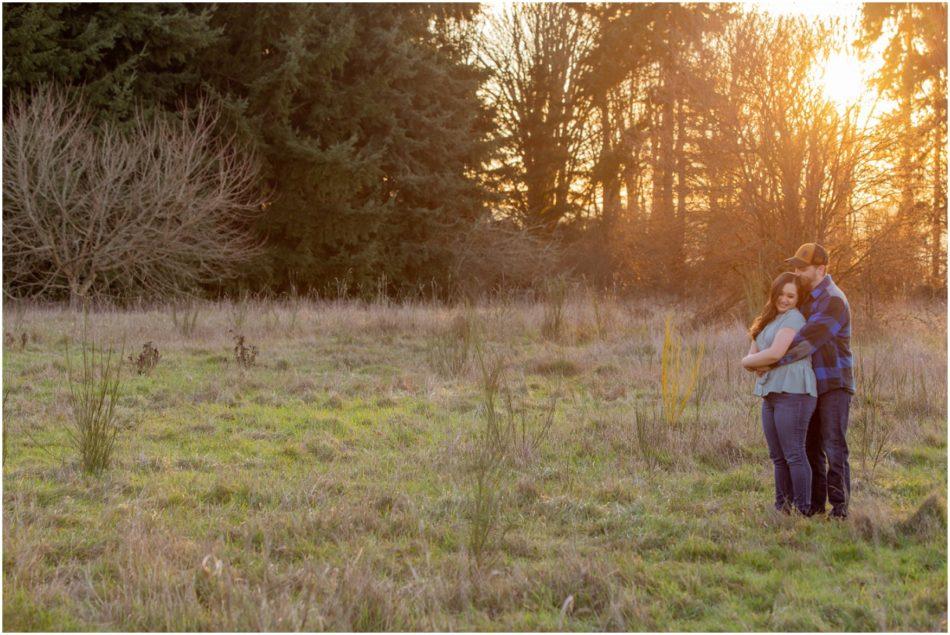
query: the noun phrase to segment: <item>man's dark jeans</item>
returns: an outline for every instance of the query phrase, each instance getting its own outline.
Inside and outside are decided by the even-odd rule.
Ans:
[[[826,500],[832,504],[832,515],[846,515],[851,492],[849,454],[846,438],[852,394],[844,389],[835,389],[819,395],[816,408],[809,424],[806,442],[806,451],[812,471],[812,486],[811,503],[812,513],[824,513]]]
[[[789,511],[793,506],[806,515],[810,513],[812,474],[806,455],[806,435],[811,417],[816,407],[816,398],[808,394],[773,392],[762,399],[762,424],[774,469],[775,487],[775,507],[782,511]]]

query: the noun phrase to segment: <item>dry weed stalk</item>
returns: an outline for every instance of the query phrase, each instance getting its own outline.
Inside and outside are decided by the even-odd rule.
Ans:
[[[257,346],[245,344],[245,336],[240,334],[234,333],[233,338],[235,342],[234,350],[235,359],[240,368],[250,368],[255,364],[258,352]]]
[[[135,366],[137,374],[142,375],[149,375],[158,363],[161,357],[159,350],[150,341],[143,345],[143,349],[137,357],[129,356],[129,361]]]
[[[665,321],[664,338],[661,356],[661,393],[664,419],[669,426],[676,426],[680,423],[681,417],[697,385],[705,350],[705,343],[701,342],[697,352],[684,351],[682,338],[676,334],[672,325],[672,317],[668,316]]]

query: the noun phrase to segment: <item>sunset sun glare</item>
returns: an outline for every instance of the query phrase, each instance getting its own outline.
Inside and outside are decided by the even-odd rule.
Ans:
[[[815,68],[815,79],[821,87],[827,97],[839,107],[846,107],[859,101],[866,91],[865,69],[858,58],[843,52],[835,52],[823,63],[818,63]]]

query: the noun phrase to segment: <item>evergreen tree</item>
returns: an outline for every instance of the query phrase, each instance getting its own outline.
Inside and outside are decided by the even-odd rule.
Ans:
[[[219,6],[212,23],[223,28],[225,45],[209,53],[203,64],[208,87],[218,93],[227,105],[233,124],[256,146],[267,163],[265,179],[272,199],[258,227],[269,245],[269,256],[251,275],[256,282],[279,290],[290,285],[319,289],[336,278],[368,286],[383,277],[402,288],[435,279],[447,284],[444,272],[451,259],[447,238],[460,223],[479,217],[486,194],[474,175],[485,156],[487,118],[476,94],[482,76],[462,60],[462,51],[432,29],[434,21],[455,19],[440,8],[415,5],[244,5]]]
[[[45,83],[84,85],[86,104],[103,120],[126,121],[131,118],[138,100],[148,112],[174,108],[177,101],[196,87],[199,76],[193,63],[198,53],[212,47],[218,35],[210,26],[211,6],[197,7],[180,3],[157,4],[151,3],[5,4],[3,11],[3,58],[4,104],[8,103],[13,90],[28,90]]]

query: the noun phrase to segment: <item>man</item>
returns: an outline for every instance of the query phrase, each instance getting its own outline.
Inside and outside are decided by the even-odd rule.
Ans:
[[[831,518],[847,518],[850,493],[850,476],[849,453],[846,438],[851,400],[855,390],[852,353],[850,348],[851,322],[849,302],[827,272],[828,256],[824,248],[815,242],[801,245],[793,257],[785,260],[810,291],[800,308],[807,321],[792,341],[786,354],[774,366],[787,364],[810,356],[817,381],[818,403],[810,422],[806,440],[806,453],[813,472],[812,481],[811,514],[824,514],[826,500],[832,504]]]

